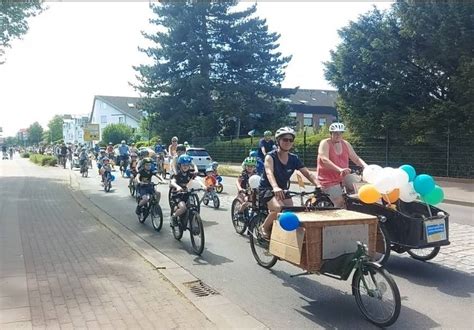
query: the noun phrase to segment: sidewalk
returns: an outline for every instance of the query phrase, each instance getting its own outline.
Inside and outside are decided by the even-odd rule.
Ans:
[[[454,179],[448,178],[436,177],[435,179],[437,184],[443,188],[445,195],[444,203],[456,204],[461,205],[474,207],[474,180],[464,179]],[[221,164],[227,166],[238,172],[242,171],[241,165],[235,164]],[[297,183],[296,174],[294,174],[291,179],[293,183]],[[303,178],[306,184],[310,184],[306,178]],[[315,171],[315,169],[310,169],[311,171]]]
[[[73,198],[65,179],[66,172],[61,172],[56,169],[28,166],[15,161],[0,163],[0,186],[9,188],[0,190],[0,329],[35,328],[70,328],[85,327],[94,329],[103,328],[215,328],[214,324],[210,321],[151,265],[140,256],[128,245],[81,208]]]

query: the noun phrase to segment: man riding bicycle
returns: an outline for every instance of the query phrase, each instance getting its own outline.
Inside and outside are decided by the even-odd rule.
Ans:
[[[344,200],[342,196],[342,184],[346,176],[352,172],[349,166],[349,159],[362,168],[368,166],[356,153],[350,143],[343,139],[342,135],[345,130],[344,124],[340,123],[332,123],[329,128],[331,137],[321,141],[319,145],[317,161],[317,173],[318,179],[322,186],[324,192],[328,194],[335,207],[344,207]]]
[[[288,190],[290,185],[290,179],[296,169],[300,171],[308,180],[316,186],[320,186],[318,180],[303,164],[296,154],[290,153],[296,135],[294,130],[288,127],[282,127],[276,131],[275,137],[277,149],[269,152],[265,157],[265,170],[259,186],[259,197],[261,205],[266,205],[269,212],[267,217],[264,223],[260,229],[264,238],[269,238],[272,226],[283,206],[293,206],[292,198],[287,197],[284,190]]]
[[[118,148],[119,153],[118,160],[118,164],[125,169],[127,168],[128,164],[129,152],[129,148],[127,144],[126,146],[126,141],[122,139],[121,144]]]

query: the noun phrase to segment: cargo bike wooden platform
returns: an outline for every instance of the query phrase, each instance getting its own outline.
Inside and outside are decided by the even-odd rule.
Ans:
[[[258,264],[266,268],[272,268],[278,260],[283,260],[301,268],[305,272],[293,276],[313,274],[324,275],[341,280],[347,280],[352,273],[352,293],[361,312],[369,321],[379,326],[387,326],[393,324],[398,318],[401,306],[399,290],[391,275],[379,264],[371,261],[376,248],[378,218],[372,215],[341,209],[329,209],[310,211],[304,207],[288,207],[282,212],[294,212],[300,222],[300,227],[293,231],[286,231],[281,228],[278,220],[274,222],[270,240],[263,238],[258,228],[265,218],[265,214],[255,215],[255,223],[251,227],[250,243],[253,254]]]

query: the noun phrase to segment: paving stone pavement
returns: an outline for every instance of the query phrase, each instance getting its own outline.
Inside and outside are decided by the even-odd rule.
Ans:
[[[31,177],[24,177],[12,168],[9,172],[10,177],[0,176],[1,187],[11,187],[8,192],[2,188],[0,206],[0,217],[9,221],[2,221],[1,225],[10,228],[10,238],[18,234],[17,243],[8,253],[2,253],[2,271],[0,275],[0,328],[90,328],[164,328],[214,328],[212,323],[148,263],[125,243],[80,208],[73,199],[62,175],[54,174],[59,172],[39,168],[31,173]],[[7,243],[12,245],[16,240],[2,240],[2,252]],[[8,257],[14,251],[15,261]],[[22,259],[25,263],[17,262]]]
[[[454,223],[450,223],[449,230],[450,239],[451,244],[448,246],[441,247],[439,254],[432,260],[430,262],[436,263],[446,267],[474,274],[474,226],[465,225]]]

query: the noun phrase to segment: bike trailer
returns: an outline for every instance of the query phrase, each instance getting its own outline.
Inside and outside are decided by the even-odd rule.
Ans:
[[[399,201],[394,204],[394,209],[385,205],[376,203],[372,204],[366,204],[355,198],[350,198],[347,203],[347,208],[350,210],[367,213],[377,216],[383,216],[384,221],[381,225],[387,230],[391,243],[401,246],[408,249],[416,249],[449,245],[449,214],[434,206],[417,201],[409,203]]]
[[[300,222],[300,227],[293,231],[286,231],[281,228],[278,221],[275,221],[272,230],[269,250],[272,254],[292,263],[309,272],[320,272],[323,265],[327,261],[336,259],[347,254],[352,253],[356,250],[358,241],[367,244],[369,255],[373,256],[375,252],[378,218],[372,215],[341,209],[306,212],[295,212]]]

